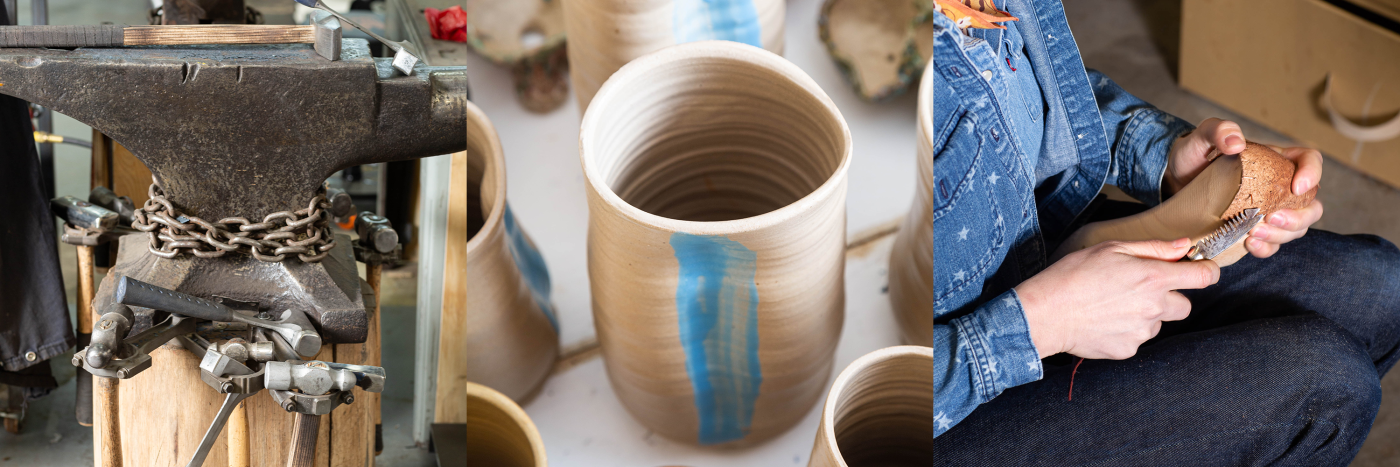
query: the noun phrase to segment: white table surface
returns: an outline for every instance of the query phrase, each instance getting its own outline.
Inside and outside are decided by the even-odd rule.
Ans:
[[[471,53],[467,61],[474,102],[490,117],[500,136],[507,164],[507,198],[519,222],[538,246],[549,268],[564,349],[581,345],[594,339],[586,261],[587,206],[577,147],[580,113],[572,94],[561,108],[545,114],[530,113],[516,101],[509,71]],[[551,466],[740,466],[805,465],[815,434],[821,404],[814,405],[801,423],[772,441],[741,450],[719,450],[676,443],[649,432],[624,410],[608,382],[602,360],[595,358],[553,376],[538,396],[524,407],[541,431]],[[847,241],[857,241],[863,234],[888,227],[907,212],[915,192],[915,92],[911,91],[890,101],[873,105],[860,99],[843,78],[818,37],[817,24],[821,0],[789,0],[787,13],[785,57],[806,71],[835,102],[850,127],[854,149],[849,173]],[[863,247],[848,251],[846,278],[847,313],[832,377],[853,360],[870,351],[899,343],[884,287],[892,234]]]

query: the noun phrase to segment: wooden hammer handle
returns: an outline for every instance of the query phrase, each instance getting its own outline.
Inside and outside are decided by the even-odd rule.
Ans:
[[[157,45],[248,44],[315,43],[315,26],[271,25],[219,25],[90,26],[0,26],[0,48],[48,47],[52,48],[111,47]]]
[[[320,416],[298,413],[294,413],[293,435],[290,445],[286,467],[313,467],[315,463],[315,451],[319,432]]]
[[[149,45],[243,44],[315,43],[314,26],[272,25],[162,25],[160,26],[129,26],[124,29],[124,45],[130,46]]]

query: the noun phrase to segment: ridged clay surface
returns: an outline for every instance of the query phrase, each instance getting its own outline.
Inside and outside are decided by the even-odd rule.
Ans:
[[[604,85],[583,118],[579,150],[587,182],[589,210],[588,261],[594,320],[608,376],[622,403],[637,420],[656,433],[685,443],[728,447],[752,444],[777,435],[799,422],[821,395],[830,372],[844,314],[845,192],[852,140],[839,111],[818,85],[795,65],[763,49],[727,41],[705,41],[666,48],[625,65]]]

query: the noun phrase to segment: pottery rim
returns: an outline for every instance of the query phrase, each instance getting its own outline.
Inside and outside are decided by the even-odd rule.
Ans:
[[[533,422],[520,406],[503,394],[487,386],[470,382],[466,382],[466,398],[470,401],[474,398],[501,411],[518,427],[529,443],[535,466],[543,466],[547,465],[546,453],[538,430]],[[467,409],[470,415],[470,402]]]
[[[852,149],[850,130],[839,110],[820,86],[798,67],[780,56],[761,48],[729,41],[700,41],[670,46],[634,60],[621,68],[608,79],[595,95],[584,115],[579,138],[580,158],[588,183],[605,203],[630,220],[652,228],[701,235],[723,235],[744,231],[756,231],[779,225],[812,209],[833,195],[843,182],[849,166]],[[802,87],[826,112],[826,117],[835,121],[842,133],[840,162],[821,185],[797,200],[777,209],[754,216],[724,221],[693,221],[673,219],[649,213],[620,198],[608,184],[596,164],[590,163],[592,151],[590,139],[605,122],[601,122],[599,106],[606,106],[615,99],[614,95],[624,95],[635,90],[627,87],[652,73],[691,58],[719,58],[776,72],[788,81],[774,85]]]
[[[482,111],[472,101],[467,101],[468,141],[468,149],[467,153],[469,177],[471,161],[473,157],[482,157],[486,163],[481,182],[477,184],[477,189],[484,191],[486,186],[491,186],[491,206],[480,206],[484,210],[489,209],[489,213],[485,213],[485,221],[479,231],[467,241],[467,252],[469,256],[481,244],[486,241],[488,232],[493,232],[502,222],[505,206],[506,182],[502,169],[504,161],[502,148],[494,126]],[[478,125],[480,138],[475,140],[471,137],[473,125]],[[480,149],[486,153],[479,155],[473,153],[473,145]],[[484,199],[487,193],[481,193],[480,199]],[[473,141],[480,141],[485,144],[474,144]]]
[[[852,380],[860,376],[873,366],[896,359],[905,358],[927,359],[932,364],[932,348],[913,345],[902,345],[878,349],[855,360],[840,373],[829,390],[826,401],[823,405],[818,436],[822,438],[826,446],[834,452],[836,458],[843,467],[846,463],[835,435],[836,428],[835,416],[841,397]],[[932,394],[930,393],[930,406],[932,403]]]

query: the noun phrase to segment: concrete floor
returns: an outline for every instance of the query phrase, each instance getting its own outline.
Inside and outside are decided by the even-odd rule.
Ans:
[[[1128,91],[1164,110],[1194,123],[1213,116],[1239,122],[1247,138],[1285,146],[1292,142],[1289,138],[1245,119],[1213,103],[1179,88],[1176,83],[1180,36],[1180,0],[1064,0],[1067,17],[1087,67],[1102,71]],[[1400,244],[1400,217],[1393,208],[1377,208],[1400,205],[1400,191],[1329,159],[1325,165],[1318,196],[1325,206],[1324,218],[1314,227],[1346,234],[1371,233]],[[1352,467],[1400,466],[1400,371],[1392,371],[1382,379],[1383,403],[1370,435]]]

